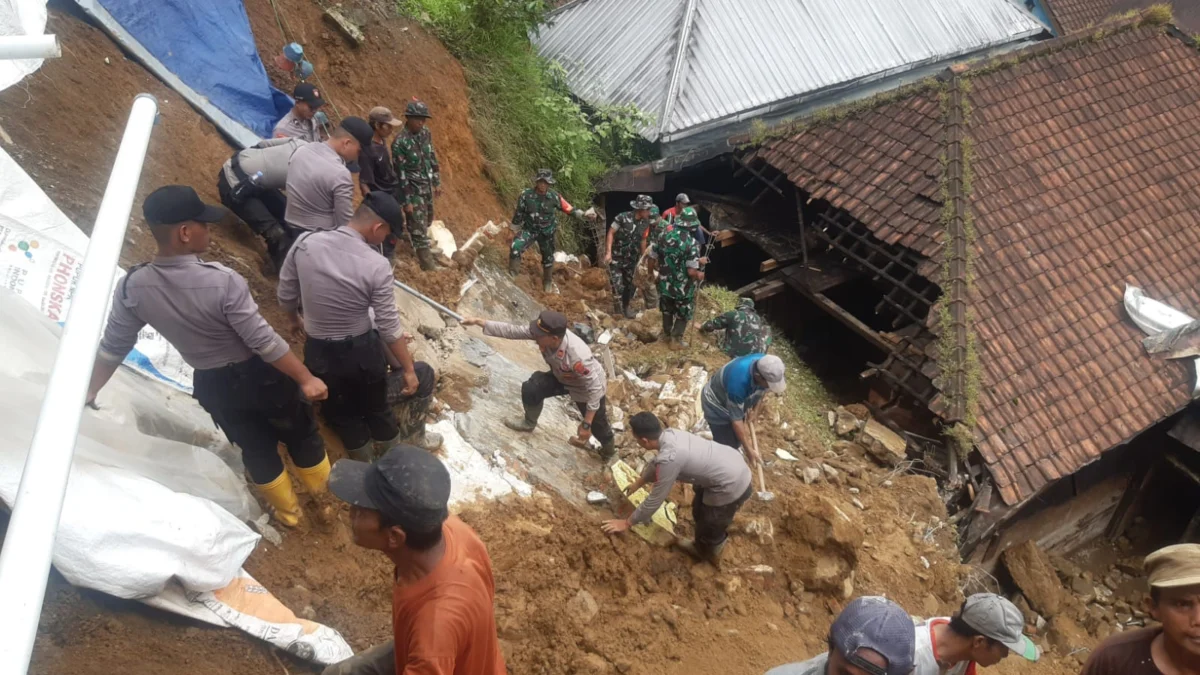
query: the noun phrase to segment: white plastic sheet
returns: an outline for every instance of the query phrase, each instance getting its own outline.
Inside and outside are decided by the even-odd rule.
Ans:
[[[0,150],[0,284],[42,310],[44,315],[60,323],[65,320],[89,240],[56,206],[8,154]],[[141,333],[137,344],[125,363],[147,377],[162,381],[184,391],[191,392],[192,371],[172,345],[147,325]],[[125,274],[119,269],[116,280]]]
[[[44,35],[47,19],[47,0],[0,0],[0,36]],[[43,59],[17,59],[15,60],[0,60],[0,91],[9,88],[40,67]]]
[[[1127,312],[1136,325],[1148,335],[1155,335],[1191,323],[1194,319],[1183,312],[1146,296],[1141,288],[1127,285],[1124,296],[1124,304]],[[1200,396],[1200,357],[1193,359],[1193,365],[1195,373],[1192,397]]]

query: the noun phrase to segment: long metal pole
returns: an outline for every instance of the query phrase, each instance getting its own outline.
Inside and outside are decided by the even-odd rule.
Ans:
[[[56,35],[30,35],[28,36],[0,36],[0,60],[21,59],[33,59],[56,58],[61,56],[61,51]]]
[[[21,479],[0,558],[0,597],[3,605],[0,622],[0,675],[25,675],[31,657],[84,404],[115,273],[158,107],[155,98],[143,93],[135,99],[96,220],[50,376]]]
[[[457,313],[432,299],[422,293],[398,280],[394,280],[394,285],[426,303],[439,312],[448,316],[461,323],[465,319],[462,315]]]

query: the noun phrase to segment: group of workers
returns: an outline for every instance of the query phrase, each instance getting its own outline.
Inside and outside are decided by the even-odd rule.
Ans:
[[[441,184],[423,102],[409,102],[404,123],[384,108],[372,109],[368,120],[347,116],[332,130],[315,124],[314,113],[325,103],[316,89],[304,83],[295,89],[296,105],[275,129],[279,137],[234,154],[217,175],[220,199],[265,239],[279,273],[278,298],[294,337],[303,341],[303,361],[262,317],[243,277],[224,266],[198,258],[209,246],[209,225],[224,218],[224,210],[207,204],[188,186],[166,185],[146,197],[142,212],[159,250],[152,262],[136,266],[118,283],[87,396],[91,406],[148,323],[169,340],[194,369],[194,397],[241,451],[247,472],[283,526],[298,526],[305,515],[277,447],[282,442],[320,520],[329,493],[349,504],[354,543],[386,554],[394,562],[393,640],[327,669],[329,675],[415,672],[499,675],[506,672],[493,621],[494,581],[486,549],[474,531],[448,513],[450,475],[433,451],[442,441],[424,427],[436,377],[430,365],[414,360],[396,308],[392,262],[397,237],[409,234],[422,268],[433,268],[426,231]],[[768,352],[772,335],[750,300],[737,307],[699,326],[701,332],[725,331],[720,346],[732,359],[705,382],[700,402],[712,439],[666,426],[651,412],[639,412],[628,420],[632,440],[655,455],[625,493],[648,487],[650,495],[627,517],[604,521],[602,530],[613,535],[650,520],[678,481],[693,485],[694,537],[675,541],[691,557],[720,566],[733,517],[753,495],[751,467],[762,461],[753,438],[752,421],[768,393],[785,393],[784,361]],[[1011,651],[1035,661],[1039,652],[1023,634],[1024,618],[1013,604],[995,594],[969,596],[957,614],[916,624],[897,604],[883,598],[861,597],[848,604],[831,627],[828,654],[770,671],[774,675],[962,675],[997,662]],[[651,261],[646,299],[662,309],[664,335],[679,344],[689,323],[706,259],[699,250],[707,234],[683,193],[663,216],[644,194],[614,219],[604,245],[617,314],[630,318],[637,269],[644,256]],[[568,443],[586,449],[594,435],[604,461],[615,454],[615,436],[607,410],[607,373],[561,313],[546,310],[526,326],[464,317],[490,337],[534,341],[549,369],[533,373],[521,388],[522,415],[504,421],[514,431],[534,432],[547,397],[569,396],[582,418]],[[1183,546],[1150,555],[1151,613],[1164,628],[1112,640],[1091,656],[1085,675],[1195,672],[1200,662],[1200,546]],[[556,190],[551,172],[542,170],[518,201],[509,270],[517,274],[522,252],[537,242],[547,286],[553,262],[556,211],[582,217]],[[313,412],[314,401],[349,456],[331,468]],[[388,377],[400,379],[400,406],[388,402]],[[359,169],[362,201],[353,207],[352,165]],[[402,125],[401,136],[388,149],[387,140]]]
[[[235,153],[223,166],[217,177],[221,202],[266,241],[268,252],[277,270],[281,269],[289,247],[306,232],[341,228],[354,216],[355,172],[358,176],[358,185],[363,197],[376,192],[393,197],[401,205],[402,215],[395,223],[389,223],[389,233],[378,246],[386,258],[393,257],[399,239],[409,238],[422,270],[437,269],[427,230],[432,221],[434,200],[441,194],[440,169],[428,122],[432,115],[426,103],[416,99],[408,102],[401,121],[387,107],[374,107],[365,119],[347,116],[335,127],[317,122],[317,114],[326,103],[317,87],[303,82],[294,89],[295,106],[274,126],[274,137]]]

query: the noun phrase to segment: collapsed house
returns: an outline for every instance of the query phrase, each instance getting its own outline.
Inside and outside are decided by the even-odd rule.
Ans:
[[[752,120],[773,123],[919,80],[957,60],[1008,51],[1045,35],[1045,27],[1028,12],[1009,0],[888,0],[863,0],[853,3],[799,3],[788,0],[758,2],[751,8],[739,0],[573,0],[553,11],[530,39],[541,54],[563,66],[571,92],[593,107],[634,106],[653,120],[640,132],[648,141],[659,143],[665,156],[700,150],[708,151],[733,134],[747,130]]]
[[[1031,539],[1050,552],[1068,552],[1100,535],[1119,536],[1137,513],[1153,514],[1167,541],[1194,536],[1200,496],[1200,422],[1189,415],[1195,373],[1191,363],[1149,356],[1140,343],[1145,336],[1123,306],[1127,283],[1192,317],[1200,317],[1200,227],[1193,216],[1200,200],[1200,53],[1190,37],[1148,13],[1083,34],[1046,41],[1008,55],[946,69],[936,78],[817,115],[764,136],[733,138],[734,152],[660,173],[634,166],[611,179],[621,190],[687,192],[701,205],[723,248],[745,240],[759,250],[758,278],[738,290],[789,314],[811,304],[835,319],[877,356],[863,365],[874,407],[883,414],[921,411],[946,442],[910,434],[910,456],[944,479],[948,504],[957,509],[962,552],[968,561],[991,564],[1009,544]]]

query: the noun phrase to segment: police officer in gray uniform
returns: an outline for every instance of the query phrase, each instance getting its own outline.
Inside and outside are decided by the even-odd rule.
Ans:
[[[174,345],[193,370],[194,396],[232,442],[240,447],[247,470],[283,525],[297,525],[302,511],[278,452],[278,443],[285,443],[301,481],[315,498],[325,492],[330,468],[309,402],[324,399],[328,393],[325,383],[310,372],[260,314],[243,277],[220,264],[197,258],[209,245],[209,224],[221,221],[224,210],[204,204],[191,187],[172,185],[157,189],[144,200],[143,213],[159,248],[153,262],[133,267],[116,288],[112,309],[96,360],[87,399],[90,404],[137,342],[139,331],[148,323]]]
[[[519,325],[465,316],[461,325],[482,327],[484,335],[514,340],[533,340],[549,367],[549,371],[535,371],[521,386],[521,398],[524,412],[522,416],[504,420],[505,426],[518,431],[531,432],[536,428],[546,399],[566,395],[574,402],[583,418],[575,436],[567,440],[576,447],[587,448],[593,434],[601,446],[599,452],[601,459],[608,460],[615,454],[615,435],[607,418],[607,378],[604,370],[584,341],[568,329],[568,320],[562,313],[546,310],[528,324]]]
[[[281,267],[290,241],[283,226],[288,201],[283,191],[287,184],[289,163],[292,155],[309,141],[297,138],[278,138],[264,141],[235,153],[222,167],[218,175],[217,186],[222,204],[234,213],[256,233],[264,238],[270,256],[276,270]]]
[[[350,458],[368,462],[403,440],[419,447],[440,446],[440,439],[425,432],[423,415],[414,421],[414,428],[401,429],[387,398],[387,359],[383,350],[385,346],[399,363],[405,380],[401,394],[416,404],[431,399],[436,379],[429,365],[412,361],[395,302],[392,266],[377,248],[403,220],[402,209],[394,197],[382,192],[368,193],[348,224],[333,230],[308,233],[299,237],[289,252],[279,276],[278,298],[282,308],[290,313],[293,332],[305,338],[305,363],[329,385],[329,398],[322,406],[322,415],[339,436]]]
[[[305,231],[331,230],[346,225],[354,213],[353,199],[355,190],[351,172],[346,164],[356,162],[362,147],[371,144],[374,133],[367,121],[357,117],[346,117],[333,131],[326,142],[310,143],[298,149],[290,158],[286,183],[288,197],[285,219],[291,234],[297,237]]]

